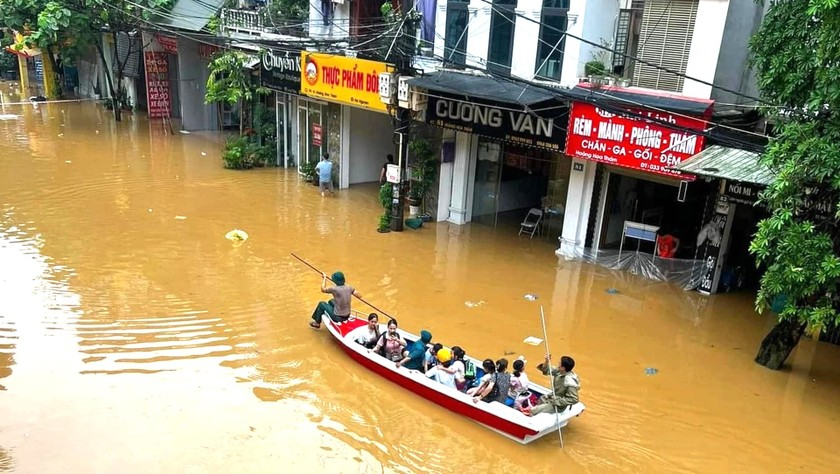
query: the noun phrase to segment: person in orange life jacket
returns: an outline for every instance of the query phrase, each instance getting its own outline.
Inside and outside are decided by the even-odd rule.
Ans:
[[[322,274],[321,292],[333,295],[333,299],[326,302],[323,301],[319,302],[311,318],[310,326],[315,329],[319,329],[324,312],[335,322],[343,322],[347,320],[351,314],[351,308],[352,296],[362,297],[352,286],[345,284],[345,276],[341,271],[337,271],[331,276],[335,286],[327,287],[327,274]]]

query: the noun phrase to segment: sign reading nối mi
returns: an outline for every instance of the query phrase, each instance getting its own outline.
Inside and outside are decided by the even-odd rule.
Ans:
[[[301,61],[303,66],[301,70],[301,93],[307,96],[383,112],[387,112],[387,105],[381,101],[379,93],[379,74],[383,72],[389,72],[394,70],[394,66],[380,62],[320,53],[302,52]]]

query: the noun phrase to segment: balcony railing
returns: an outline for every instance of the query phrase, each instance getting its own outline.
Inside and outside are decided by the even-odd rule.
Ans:
[[[266,8],[250,9],[239,9],[223,8],[220,16],[222,33],[231,32],[258,36],[263,33],[269,33],[300,37],[306,37],[308,33],[308,23],[307,19],[296,20],[276,17]]]

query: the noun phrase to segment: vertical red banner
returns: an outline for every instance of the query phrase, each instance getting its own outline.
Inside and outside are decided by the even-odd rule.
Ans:
[[[167,57],[167,53],[163,52],[149,51],[144,51],[144,57],[147,95],[148,113],[149,118],[170,118],[171,103],[171,99],[169,87],[169,73]]]

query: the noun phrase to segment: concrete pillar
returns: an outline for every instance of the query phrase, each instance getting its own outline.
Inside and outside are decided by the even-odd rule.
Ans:
[[[561,237],[561,246],[557,254],[571,256],[580,253],[584,248],[595,181],[595,175],[597,163],[585,160],[573,159],[566,205],[566,209]]]
[[[472,0],[471,4],[467,7],[469,12],[467,33],[462,41],[466,41],[466,65],[482,68],[486,66],[489,50],[491,17],[491,6],[482,0]]]
[[[542,4],[540,0],[520,0],[516,11],[513,48],[514,53],[511,62],[511,75],[529,80],[534,78],[539,41],[535,39],[539,37]]]
[[[43,65],[43,73],[44,89],[46,98],[50,100],[58,99],[58,88],[56,82],[56,75],[48,52],[44,51],[41,56],[41,60]]]
[[[17,55],[18,60],[20,80],[19,83],[21,99],[26,101],[29,97],[30,92],[29,87],[29,78],[28,73],[27,60],[25,56],[21,55]]]
[[[473,183],[475,167],[471,166],[472,158],[475,154],[476,144],[472,139],[472,135],[457,131],[455,147],[455,158],[452,171],[451,196],[449,203],[449,215],[447,221],[457,224],[465,224],[471,220],[471,212]]]

